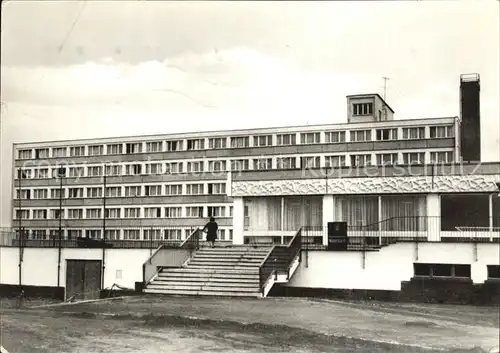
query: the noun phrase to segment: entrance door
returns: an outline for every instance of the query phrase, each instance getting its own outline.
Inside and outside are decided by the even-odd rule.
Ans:
[[[101,260],[67,260],[66,265],[66,299],[70,298],[74,295],[76,300],[80,300],[99,299],[99,292],[101,288]]]

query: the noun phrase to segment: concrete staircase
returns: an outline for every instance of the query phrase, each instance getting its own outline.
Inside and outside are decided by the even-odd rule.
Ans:
[[[271,249],[266,247],[230,247],[226,248],[203,248],[197,251],[188,263],[180,268],[167,268],[162,270],[144,290],[145,293],[153,293],[175,295],[222,296],[255,297],[261,296],[259,277],[259,266]]]

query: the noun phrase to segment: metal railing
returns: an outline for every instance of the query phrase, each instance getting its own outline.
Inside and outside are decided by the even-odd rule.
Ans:
[[[267,285],[274,275],[274,280],[277,280],[279,271],[286,271],[288,280],[290,277],[290,271],[293,264],[293,261],[298,255],[300,263],[301,259],[302,239],[302,228],[299,229],[295,235],[287,245],[277,245],[273,246],[261,263],[259,267],[259,283],[261,292],[264,297],[265,293],[265,289]]]

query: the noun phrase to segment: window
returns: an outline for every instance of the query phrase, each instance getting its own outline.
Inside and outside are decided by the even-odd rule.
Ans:
[[[231,170],[234,171],[249,170],[249,160],[247,159],[240,159],[238,160],[231,160]]]
[[[277,137],[277,145],[295,145],[296,143],[296,134],[278,134]]]
[[[32,237],[30,238],[37,240],[46,240],[47,235],[45,229],[33,229],[32,232]]]
[[[186,194],[189,195],[199,195],[204,194],[204,184],[186,184]]]
[[[19,150],[18,153],[18,159],[31,159],[32,157],[32,150],[30,149],[27,149],[23,150]]]
[[[146,240],[163,240],[163,236],[161,230],[159,229],[145,229],[143,232],[143,239]]]
[[[161,196],[162,192],[162,190],[161,185],[146,185],[145,188],[145,196]]]
[[[280,169],[292,169],[296,168],[296,158],[294,157],[281,157],[277,158],[277,168]]]
[[[103,167],[101,166],[89,166],[91,167],[87,167],[87,176],[92,177],[102,176],[103,172]]]
[[[328,143],[340,143],[345,142],[345,131],[332,131],[330,132],[325,132],[325,142]]]
[[[147,164],[145,165],[146,169],[146,174],[153,175],[157,175],[162,173],[162,164],[160,163],[154,163],[150,164]]]
[[[367,166],[371,165],[371,155],[367,154],[360,154],[358,155],[352,155],[350,156],[351,162],[351,166],[354,167],[363,166]]]
[[[68,239],[75,239],[79,237],[82,237],[82,230],[76,230],[72,229],[74,230],[67,230],[67,235]]]
[[[209,165],[209,171],[226,171],[226,161],[209,161],[208,167]]]
[[[316,133],[302,133],[300,134],[301,138],[301,144],[313,144],[320,143],[320,133],[318,132],[314,132]]]
[[[222,241],[226,240],[225,237],[225,229],[221,229],[219,228],[217,232],[218,234],[218,239],[220,239]]]
[[[181,240],[182,238],[182,231],[179,229],[165,229],[164,232],[164,236],[165,240]]]
[[[47,219],[47,210],[45,209],[34,209],[32,213],[32,218],[35,219]]]
[[[88,146],[88,155],[91,156],[98,156],[103,155],[104,147],[103,145],[90,145],[92,146]]]
[[[180,207],[166,207],[164,208],[165,214],[165,218],[181,218],[182,216],[182,208]]]
[[[488,280],[489,279],[500,279],[500,265],[487,265]]]
[[[61,218],[61,215],[64,215],[64,210],[56,209],[51,209],[50,212],[50,218],[53,219],[57,219]]]
[[[166,163],[165,173],[167,174],[178,173],[182,173],[183,171],[183,162],[169,162],[171,163]]]
[[[101,218],[101,209],[99,208],[90,208],[86,210],[86,218],[91,219],[96,219]]]
[[[207,216],[210,217],[225,217],[225,206],[208,206],[207,209],[208,213]]]
[[[421,152],[417,153],[403,153],[403,163],[406,164],[423,164],[425,161],[425,154],[424,152]]]
[[[121,197],[121,187],[106,187],[106,189],[105,193],[106,197]]]
[[[141,175],[142,173],[142,165],[140,164],[133,164],[129,165],[126,165],[125,168],[125,175]]]
[[[229,206],[229,217],[233,217],[233,206]]]
[[[225,194],[226,192],[225,183],[210,183],[206,186],[208,186],[208,194]]]
[[[58,148],[52,148],[52,156],[53,158],[66,157],[67,152],[67,148],[65,147],[62,147]]]
[[[203,207],[186,207],[186,217],[193,217],[202,218],[203,216]]]
[[[121,209],[119,208],[106,208],[105,211],[105,217],[108,218],[120,218],[121,214]]]
[[[31,199],[31,190],[22,189],[20,193],[20,191],[18,188],[16,191],[16,199]]]
[[[351,142],[358,142],[371,141],[371,130],[356,130],[350,132]]]
[[[181,195],[182,193],[182,185],[180,184],[166,184],[165,187],[165,195]]]
[[[376,132],[376,138],[378,141],[387,140],[397,140],[398,136],[397,131],[397,129],[377,129]]]
[[[231,148],[240,148],[249,147],[249,136],[241,136],[237,137],[232,137],[230,138],[231,144]]]
[[[349,229],[353,231],[362,229],[371,230],[378,230],[378,225],[379,201],[377,196],[345,196],[335,198],[335,219],[339,221],[346,221]]]
[[[57,167],[56,165],[56,167],[52,169],[52,176],[53,178],[66,177],[67,175],[67,168],[63,167]]]
[[[123,239],[126,240],[141,240],[140,231],[139,229],[124,229],[123,232]]]
[[[48,148],[44,148],[42,149],[35,149],[35,159],[48,158],[49,158],[49,150]]]
[[[69,167],[69,177],[80,177],[84,176],[84,167]]]
[[[84,189],[82,188],[68,188],[68,198],[83,198],[84,196]]]
[[[467,264],[438,264],[418,263],[414,263],[414,276],[433,277],[443,277],[466,278],[471,278],[471,265]]]
[[[253,169],[256,170],[261,170],[272,169],[272,158],[262,158],[258,159],[254,159],[253,162]]]
[[[169,151],[179,151],[183,150],[183,141],[181,140],[178,140],[174,141],[166,141],[166,150]]]
[[[124,218],[140,218],[140,208],[124,208]]]
[[[233,240],[233,229],[229,229],[228,240],[231,241]]]
[[[187,150],[200,150],[204,149],[204,144],[205,140],[203,139],[189,139],[191,140],[187,140]]]
[[[46,189],[34,189],[33,192],[33,199],[47,199],[48,197],[48,190]]]
[[[161,216],[161,208],[159,207],[146,207],[144,210],[144,217],[147,218],[160,218]]]
[[[320,166],[320,157],[318,156],[311,156],[307,157],[301,157],[300,159],[301,167],[302,169],[315,168],[319,168]]]
[[[345,166],[346,162],[346,157],[342,155],[339,155],[335,156],[325,156],[325,167],[329,168],[336,167],[340,167]]]
[[[142,143],[127,143],[126,146],[126,154],[132,154],[141,153],[142,151]]]
[[[354,103],[353,106],[353,115],[356,116],[372,115],[373,113],[373,103]]]
[[[120,230],[116,229],[105,230],[105,235],[107,240],[120,240]]]
[[[423,127],[413,127],[411,128],[403,128],[402,131],[403,135],[403,139],[424,139],[425,137],[425,128]]]
[[[381,231],[401,231],[405,232],[424,231],[427,229],[426,206],[426,195],[387,195],[381,196],[380,204],[381,208],[380,213],[380,220],[382,220],[379,229]]]
[[[86,238],[97,239],[101,239],[101,230],[99,229],[89,229],[85,230],[85,236]]]
[[[204,168],[204,162],[202,161],[197,161],[195,162],[187,162],[187,171],[188,173],[199,172],[203,172]]]
[[[83,218],[83,210],[81,209],[68,209],[68,219],[79,219]]]
[[[34,169],[34,178],[37,179],[45,179],[49,177],[49,169],[47,168],[44,168],[40,169]]]
[[[441,152],[430,152],[430,162],[433,163],[449,163],[453,162],[453,152],[451,151],[445,151]]]
[[[17,172],[17,178],[20,179],[31,179],[32,175],[32,170],[30,169],[18,169]]]
[[[209,149],[222,149],[227,147],[227,138],[223,137],[224,138],[210,138],[209,141]]]
[[[268,146],[272,146],[272,135],[262,135],[260,136],[254,136],[254,147],[261,147]]]
[[[85,147],[83,146],[77,146],[73,147],[70,147],[70,156],[73,157],[84,156],[85,154]]]
[[[28,219],[30,214],[29,210],[16,210],[16,219]]]
[[[131,197],[142,196],[141,187],[142,186],[125,186],[125,196],[127,197]]]
[[[398,154],[396,153],[389,153],[387,154],[377,154],[376,157],[377,161],[377,165],[393,165],[398,163]]]
[[[61,195],[61,190],[59,189],[51,189],[51,198],[54,199],[58,199],[62,197],[65,197],[65,191],[63,188],[62,192],[62,196]]]
[[[123,144],[111,144],[107,145],[107,154],[109,155],[113,155],[122,154],[123,152]]]
[[[442,138],[453,137],[454,135],[453,131],[454,127],[455,126],[432,126],[429,128],[430,132],[430,138]]]
[[[146,145],[146,152],[151,153],[157,152],[161,152],[162,150],[162,142],[160,141],[158,142],[147,142]]]
[[[87,198],[102,198],[102,193],[103,195],[102,189],[101,187],[87,187]]]
[[[120,176],[122,173],[122,166],[120,165],[115,165],[111,166],[106,166],[106,175],[109,176]]]

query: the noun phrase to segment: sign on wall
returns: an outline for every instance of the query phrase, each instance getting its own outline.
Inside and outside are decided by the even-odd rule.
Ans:
[[[327,249],[330,251],[347,251],[348,240],[347,235],[347,222],[328,222],[328,242]]]

